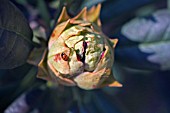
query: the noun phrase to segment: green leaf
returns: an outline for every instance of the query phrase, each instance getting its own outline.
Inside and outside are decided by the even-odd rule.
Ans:
[[[118,53],[117,57],[121,63],[125,62],[127,66],[136,68],[137,67],[145,69],[155,69],[166,70],[170,70],[170,62],[169,64],[170,58],[170,12],[167,10],[159,10],[151,15],[146,17],[139,18],[139,17],[132,20],[124,25],[121,30],[121,34],[126,37],[124,37],[133,42],[133,44],[129,45],[124,44],[124,46],[120,47],[121,46],[118,47],[117,52]],[[120,61],[123,56],[122,62]],[[122,40],[124,39],[119,39]]]
[[[29,54],[32,49],[33,45],[32,38],[32,32],[26,19],[18,8],[8,0],[1,0],[0,9],[0,67],[1,69],[5,69],[14,68],[21,65],[25,63]]]

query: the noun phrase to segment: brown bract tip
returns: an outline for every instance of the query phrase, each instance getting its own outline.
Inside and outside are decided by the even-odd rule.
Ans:
[[[108,39],[113,43],[113,48],[115,48],[118,42],[118,39],[110,39],[112,38]]]
[[[101,4],[96,5],[98,6],[93,6],[87,13],[87,20],[94,23],[100,27],[101,25],[100,19],[99,19],[101,7]]]
[[[74,20],[82,20],[87,21],[87,7],[84,7],[78,15],[71,19]]]
[[[58,20],[58,24],[68,20],[69,18],[70,20],[70,18],[67,12],[66,7],[63,7],[62,11]]]
[[[71,19],[71,22],[74,22],[76,20],[81,20],[88,21],[92,23],[94,23],[98,26],[99,26],[100,28],[101,24],[99,17],[101,8],[101,4],[96,5],[98,6],[93,6],[92,8],[87,11],[87,7],[84,7],[79,14],[76,14],[78,15],[73,18],[70,18],[66,10],[66,7],[63,7],[61,14],[58,20],[58,24],[68,20],[69,19]]]

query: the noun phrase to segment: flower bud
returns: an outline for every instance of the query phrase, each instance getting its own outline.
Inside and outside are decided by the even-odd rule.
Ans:
[[[38,77],[65,85],[70,86],[77,86],[83,89],[93,89],[102,87],[107,86],[113,86],[118,87],[123,86],[115,80],[112,74],[112,68],[114,60],[114,48],[116,44],[117,39],[110,40],[108,37],[103,34],[101,30],[101,26],[99,18],[99,14],[101,6],[100,3],[97,7],[92,7],[89,11],[85,8],[76,16],[74,18],[70,18],[67,13],[65,7],[63,9],[58,21],[57,25],[52,33],[48,43],[48,49],[45,53],[39,65],[39,70]]]

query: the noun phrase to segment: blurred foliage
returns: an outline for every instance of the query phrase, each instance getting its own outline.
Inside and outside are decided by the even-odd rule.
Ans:
[[[150,70],[169,70],[170,68],[170,63],[167,61],[170,61],[170,52],[168,52],[170,47],[170,41],[169,43],[170,37],[170,11],[168,10],[160,10],[150,15],[143,17],[138,17],[125,24],[121,29],[120,33],[126,38],[134,42],[132,43],[127,45],[123,44],[117,48],[118,54],[117,52],[117,57],[120,63],[126,64],[130,67],[135,68]],[[126,53],[131,51],[133,51],[133,53],[129,54]],[[130,63],[127,62],[132,62]]]
[[[1,0],[1,3],[5,3],[6,5],[0,4],[0,31],[1,35],[0,40],[0,63],[1,67],[5,65],[8,68],[17,67],[13,69],[0,69],[0,112],[11,113],[170,113],[170,100],[169,96],[170,70],[169,64],[170,56],[169,47],[170,27],[170,15],[166,0],[116,0],[33,0],[10,0]],[[76,87],[52,86],[44,81],[36,78],[37,68],[25,62],[29,52],[31,50],[32,40],[37,43],[40,43],[40,40],[48,40],[63,6],[66,6],[70,16],[74,16],[85,6],[89,8],[98,3],[102,3],[102,8],[100,16],[102,24],[102,31],[111,38],[118,38],[119,41],[115,51],[115,63],[113,69],[114,74],[118,80],[123,84],[123,88],[106,88],[90,91],[86,91],[79,89]],[[8,62],[3,57],[8,54],[6,53],[15,54],[16,60],[11,59],[14,63]],[[15,46],[10,45],[11,42],[16,42]],[[6,28],[13,28],[11,32]],[[32,30],[32,32],[27,23],[28,22]],[[16,49],[19,53],[14,53]],[[2,36],[2,31],[5,32]],[[5,29],[1,30],[3,26]],[[33,37],[31,36],[33,30]],[[12,27],[7,25],[13,25]],[[28,21],[24,17],[25,16]]]

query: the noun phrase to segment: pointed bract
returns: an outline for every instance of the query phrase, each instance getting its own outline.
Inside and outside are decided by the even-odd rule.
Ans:
[[[113,48],[115,48],[118,42],[118,39],[109,39],[113,44]]]
[[[114,76],[111,74],[112,75],[108,75],[110,76],[102,83],[100,87],[107,87],[105,86],[114,87],[122,87],[122,84],[115,80]]]
[[[71,21],[78,20],[82,20],[87,21],[87,7],[83,8],[79,14],[73,18],[72,17]]]
[[[101,4],[96,5],[98,6],[93,6],[87,13],[87,20],[93,23],[94,23],[100,27],[101,25],[101,23],[99,17],[101,8]]]
[[[114,81],[107,86],[111,87],[123,87],[123,85],[117,81]]]
[[[69,18],[70,20],[70,18],[67,12],[66,7],[63,7],[62,11],[58,20],[58,24],[68,20]]]
[[[40,78],[46,80],[51,81],[51,79],[48,72],[47,65],[47,58],[46,60],[47,54],[47,49],[46,49],[43,54],[42,58],[39,64],[38,65],[38,69],[37,78]]]

